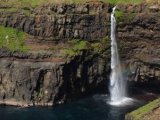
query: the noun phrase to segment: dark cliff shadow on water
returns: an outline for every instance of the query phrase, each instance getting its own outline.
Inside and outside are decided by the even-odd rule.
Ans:
[[[135,98],[140,99],[144,101],[150,101],[155,99],[159,97],[160,97],[160,88],[159,90],[160,81],[159,81],[155,79],[151,79],[148,81],[136,83],[131,83],[129,86],[130,90],[129,88],[129,95]]]
[[[70,103],[59,105],[52,107],[36,107],[24,108],[8,106],[0,106],[0,120],[124,120],[124,117],[126,113],[128,113],[145,104],[146,102],[156,98],[160,91],[158,88],[159,82],[158,84],[156,80],[154,84],[154,81],[146,83],[130,84],[128,88],[129,88],[129,96],[133,97],[133,101],[131,104],[124,106],[112,106],[108,104],[109,99],[109,95],[106,95],[106,93],[101,93],[105,87],[103,89],[95,90],[100,92],[97,95],[93,94],[87,97],[84,97],[79,100],[75,100]]]
[[[108,96],[106,95],[93,95],[95,96],[91,96],[69,104],[66,104],[53,107],[38,107],[24,108],[20,108],[8,106],[1,106],[0,109],[0,114],[1,118],[0,120],[124,120],[124,115],[129,112],[133,110],[138,107],[143,105],[143,103],[139,102],[135,102],[135,103],[129,106],[118,107],[109,105],[107,102],[108,100]]]

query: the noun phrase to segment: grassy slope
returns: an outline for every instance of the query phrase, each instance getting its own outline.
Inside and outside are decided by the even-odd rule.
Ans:
[[[129,116],[134,120],[143,120],[143,117],[151,112],[155,109],[160,106],[160,98],[158,99],[157,99],[142,107],[128,114],[127,116]]]
[[[49,3],[53,3],[57,4],[64,3],[84,3],[90,1],[99,1],[97,0],[10,0],[5,2],[1,2],[2,4],[0,5],[10,5],[22,7],[29,6],[35,7],[35,6],[44,4]],[[153,0],[98,0],[101,1],[108,3],[116,4],[121,3],[125,4],[127,3],[131,3],[135,4],[140,3],[144,1],[151,2],[153,2]],[[160,0],[158,0],[156,1],[160,3]]]
[[[12,28],[8,28],[1,26],[0,27],[0,48],[6,48],[13,51],[17,50],[20,51],[26,51],[27,49],[24,44],[25,36],[26,36],[24,32],[21,32],[17,30]]]
[[[100,40],[99,41],[99,42],[94,43],[90,43],[84,40],[74,39],[69,41],[68,44],[70,44],[70,47],[66,49],[64,49],[65,54],[69,57],[71,57],[75,56],[79,54],[84,50],[89,50],[96,54],[102,53],[105,49],[109,47],[110,43],[110,41],[108,37],[106,37]]]

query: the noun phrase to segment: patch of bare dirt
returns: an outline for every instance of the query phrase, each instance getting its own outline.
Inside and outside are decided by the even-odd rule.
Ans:
[[[150,113],[143,118],[143,120],[160,120],[160,107],[156,109],[155,109]]]

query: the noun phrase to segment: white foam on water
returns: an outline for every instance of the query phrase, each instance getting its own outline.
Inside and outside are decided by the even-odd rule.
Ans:
[[[124,97],[124,98],[118,101],[109,101],[108,103],[113,106],[125,106],[134,104],[135,101],[131,98]]]

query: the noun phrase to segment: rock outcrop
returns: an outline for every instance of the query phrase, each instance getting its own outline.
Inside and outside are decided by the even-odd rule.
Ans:
[[[106,4],[99,2],[95,3],[89,2],[91,3],[81,4],[72,4],[50,5],[37,7],[33,9],[26,10],[22,8],[22,10],[12,11],[8,10],[11,8],[5,8],[5,10],[0,12],[0,24],[4,25],[8,27],[13,27],[24,31],[25,32],[34,36],[40,36],[40,37],[49,39],[54,40],[66,40],[70,38],[75,38],[89,40],[87,41],[99,40],[100,38],[104,38],[108,33],[109,35],[109,16],[108,12],[110,8],[108,4]],[[2,9],[4,9],[3,6],[2,4]]]
[[[48,4],[50,5],[39,6],[35,8],[13,8],[13,6],[8,6],[0,5],[0,25],[15,28],[28,34],[26,39],[25,44],[30,47],[30,50],[26,52],[10,51],[4,48],[0,49],[0,103],[2,104],[26,106],[41,105],[43,106],[59,104],[63,103],[84,95],[92,91],[105,85],[109,75],[110,67],[110,51],[109,47],[105,47],[103,51],[98,54],[90,50],[90,48],[81,51],[80,53],[76,51],[77,52],[74,56],[70,57],[62,55],[65,51],[66,48],[70,50],[67,44],[68,40],[72,39],[76,39],[99,42],[102,38],[106,37],[109,33],[109,13],[110,5],[99,2],[89,2],[91,3],[79,4],[66,4],[56,5]],[[56,46],[61,46],[61,49]]]
[[[89,53],[84,51],[81,55],[76,56],[76,57],[69,60],[53,61],[52,58],[44,58],[42,54],[41,57],[25,57],[16,56],[16,54],[11,53],[9,57],[1,56],[0,61],[0,103],[3,104],[23,106],[31,106],[36,105],[45,106],[49,106],[66,102],[81,96],[86,93],[105,84],[107,78],[107,74],[109,71],[109,64],[106,60],[106,57],[99,56],[95,56]],[[28,56],[23,53],[23,56]]]
[[[134,81],[139,81],[144,82],[150,80],[156,79],[159,80],[160,78],[160,65],[159,67],[160,59],[160,26],[160,16],[159,12],[160,12],[158,8],[154,8],[157,10],[153,10],[153,5],[147,5],[144,4],[140,5],[132,5],[126,6],[120,5],[118,9],[123,12],[121,16],[121,17],[125,17],[119,20],[118,25],[117,31],[118,35],[119,45],[121,57],[121,59],[127,67],[125,69],[129,70],[128,71],[129,76],[129,80]],[[159,6],[158,4],[155,6]]]

